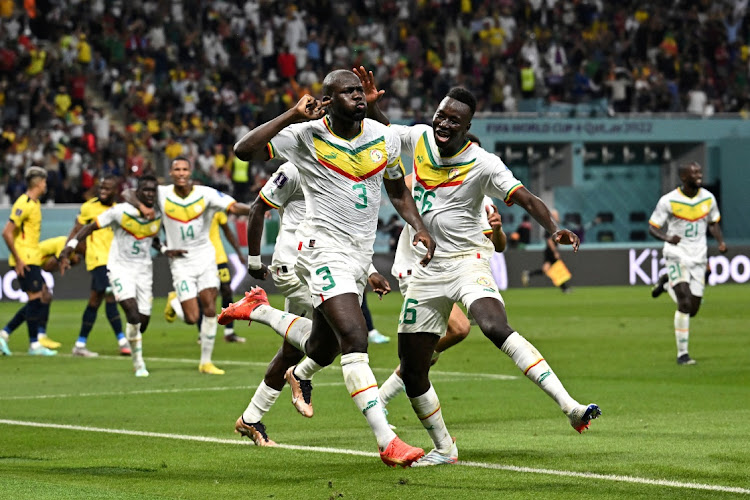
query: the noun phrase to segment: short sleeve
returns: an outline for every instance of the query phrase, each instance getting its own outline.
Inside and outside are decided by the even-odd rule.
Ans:
[[[220,211],[215,214],[215,217],[216,221],[219,225],[223,225],[228,223],[228,218],[225,211]]]
[[[670,205],[668,200],[666,196],[660,198],[654,211],[649,219],[649,224],[657,228],[661,228],[667,222],[670,211]]]
[[[227,194],[210,187],[205,187],[205,196],[208,206],[224,211],[230,206],[237,202],[234,198]]]
[[[271,140],[267,145],[269,156],[270,159],[281,158],[289,160],[298,164],[296,160],[302,141],[306,135],[305,131],[309,130],[309,121],[303,123],[295,124],[288,126],[283,129],[275,136]]]
[[[77,222],[82,225],[86,225],[92,221],[92,219],[89,213],[89,203],[82,204],[77,218]]]
[[[507,206],[512,206],[511,195],[524,186],[513,174],[500,158],[493,154],[485,153],[482,160],[487,163],[490,170],[487,183],[483,192],[487,195],[497,198],[503,199]]]
[[[709,212],[709,223],[715,223],[719,222],[721,218],[720,213],[718,206],[717,200],[713,194],[711,194],[712,202],[711,208]]]
[[[395,133],[399,140],[401,144],[401,153],[409,156],[413,156],[413,142],[415,142],[411,140],[411,134],[410,134],[412,127],[401,125],[391,124],[388,129]]]
[[[404,173],[403,167],[400,156],[402,144],[399,136],[388,128],[388,132],[386,135],[386,152],[388,156],[388,162],[385,169],[385,178],[391,180],[403,177]]]
[[[28,211],[23,205],[23,196],[18,198],[12,207],[9,219],[14,223],[16,227],[21,227],[24,221],[28,216]]]
[[[121,220],[122,209],[122,205],[117,205],[113,207],[106,210],[97,216],[94,220],[98,228],[103,228],[112,225],[119,224]]]
[[[492,228],[489,222],[487,212],[487,207],[490,207],[494,204],[492,199],[486,196],[482,200],[482,206],[480,212],[482,232],[485,234],[489,234],[492,233]]]
[[[297,190],[299,186],[299,176],[297,170],[289,163],[285,163],[277,169],[263,187],[259,194],[262,200],[270,206],[277,209],[286,205],[290,198]]]

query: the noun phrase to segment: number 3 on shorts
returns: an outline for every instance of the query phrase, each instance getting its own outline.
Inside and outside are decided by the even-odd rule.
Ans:
[[[418,305],[418,301],[414,299],[405,299],[402,311],[401,324],[412,324],[416,323],[416,318],[417,312],[412,306]]]
[[[336,284],[332,276],[328,267],[325,266],[316,270],[316,275],[322,275],[322,279],[329,281],[330,284],[323,287],[322,290],[327,291],[331,289],[336,286]]]

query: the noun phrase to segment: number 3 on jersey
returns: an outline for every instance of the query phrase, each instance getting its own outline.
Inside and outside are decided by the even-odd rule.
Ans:
[[[187,227],[183,226],[180,227],[181,236],[183,241],[187,240],[188,238],[190,239],[194,239],[194,229],[192,225],[187,225]]]

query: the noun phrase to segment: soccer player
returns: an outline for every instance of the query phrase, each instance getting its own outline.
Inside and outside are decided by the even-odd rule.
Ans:
[[[130,356],[131,351],[123,329],[115,298],[109,289],[110,284],[107,275],[107,265],[110,247],[113,236],[112,228],[106,227],[96,231],[86,238],[86,252],[85,257],[87,269],[91,275],[91,290],[89,300],[83,315],[78,338],[72,350],[73,356],[88,357],[97,357],[98,353],[90,351],[87,347],[87,340],[96,320],[99,307],[104,299],[107,318],[116,336],[120,355]],[[69,240],[85,225],[91,223],[98,215],[115,205],[116,187],[116,177],[112,175],[106,175],[100,179],[98,195],[82,204],[79,214],[69,236]]]
[[[61,275],[69,266],[68,258],[79,241],[84,239],[95,231],[105,227],[112,227],[114,231],[107,267],[109,281],[112,286],[115,297],[125,313],[127,322],[126,337],[130,345],[135,377],[148,377],[149,373],[144,362],[142,352],[142,334],[146,331],[151,315],[153,272],[151,253],[152,240],[158,235],[161,225],[160,215],[151,220],[144,218],[136,207],[127,202],[114,206],[98,215],[94,221],[82,227],[72,238],[60,256],[60,267]],[[140,202],[147,207],[154,207],[158,182],[154,176],[144,174],[138,181],[136,196]],[[168,256],[183,253],[178,250],[165,251]]]
[[[408,243],[411,237],[409,228],[404,228],[399,238],[393,266],[391,270],[392,275],[398,279],[400,292],[405,296],[407,292],[412,270],[420,257]],[[445,335],[439,339],[432,355],[431,366],[436,363],[441,353],[464,340],[470,332],[471,324],[458,305],[454,303],[448,318]],[[490,198],[485,196],[483,202],[483,208],[480,212],[482,219],[483,234],[492,242],[494,249],[494,256],[502,253],[505,249],[507,241],[506,236],[502,229],[502,221],[497,209]],[[404,390],[404,386],[399,365],[380,387],[379,396],[383,405],[387,406],[392,399]],[[407,180],[407,186],[412,184]],[[406,178],[411,179],[411,175]]]
[[[24,306],[30,344],[28,355],[51,356],[56,355],[57,351],[44,346],[38,337],[38,328],[42,306],[41,302],[42,290],[44,281],[41,274],[42,254],[39,246],[42,218],[39,198],[45,194],[47,186],[47,171],[41,167],[31,166],[25,173],[27,191],[16,200],[11,209],[10,217],[2,233],[5,242],[10,252],[9,264],[14,266],[21,288],[28,296],[28,302]],[[0,330],[0,351],[5,355],[11,355],[7,343],[7,334]]]
[[[651,235],[664,242],[663,254],[666,264],[670,295],[677,304],[677,309],[674,315],[674,326],[677,349],[677,365],[692,365],[697,362],[689,356],[688,347],[690,318],[698,314],[705,287],[705,274],[707,263],[707,253],[706,230],[710,231],[718,243],[718,249],[722,254],[728,250],[719,224],[720,214],[716,199],[712,193],[702,187],[703,174],[701,165],[694,161],[680,166],[679,173],[682,185],[661,197],[649,221],[649,231]]]
[[[282,157],[294,163],[299,171],[307,209],[305,219],[298,229],[298,254],[294,271],[308,286],[314,305],[312,331],[307,343],[307,358],[286,373],[299,411],[312,415],[312,406],[302,393],[300,380],[310,380],[314,372],[331,363],[339,350],[345,383],[355,404],[362,412],[375,435],[382,459],[386,464],[407,466],[424,454],[423,450],[407,445],[390,429],[377,397],[377,383],[370,367],[367,352],[367,327],[359,306],[372,256],[382,183],[396,210],[416,231],[414,244],[421,241],[428,250],[422,265],[430,261],[434,245],[405,186],[399,161],[400,143],[387,127],[365,118],[367,108],[361,81],[352,71],[336,70],[326,76],[323,83],[324,98],[320,101],[309,95],[303,96],[293,108],[252,130],[235,145],[235,153],[241,159],[247,161],[264,153],[266,158]],[[265,293],[256,289],[241,301],[255,308],[250,317],[275,314],[271,308],[261,307]],[[248,256],[248,268],[261,269],[260,254]],[[254,291],[259,301],[252,304]]]
[[[139,209],[146,218],[153,219],[157,208],[164,215],[163,224],[167,242],[164,250],[185,250],[178,254],[169,252],[170,269],[175,290],[187,324],[195,324],[200,320],[201,355],[199,366],[199,373],[221,375],[226,373],[213,364],[212,357],[217,329],[216,302],[219,285],[218,271],[215,259],[215,250],[209,238],[209,230],[212,218],[218,210],[240,215],[249,215],[249,206],[235,201],[232,197],[207,186],[194,185],[191,178],[193,167],[188,158],[177,156],[171,163],[169,171],[173,184],[157,187],[157,206],[149,207],[139,201],[131,190],[123,194],[124,198]]]
[[[228,258],[220,234],[220,229],[237,253],[242,263],[246,265],[246,259],[237,239],[228,225],[228,219],[225,212],[219,211],[214,214],[209,232],[209,237],[214,247],[220,284],[219,292],[221,296],[223,308],[227,308],[233,299],[231,284],[231,274],[228,263]],[[184,315],[175,291],[170,291],[167,297],[167,302],[164,313],[167,322],[172,322],[178,317],[184,321]],[[244,343],[246,339],[235,334],[232,321],[225,326],[224,333],[224,341],[232,343]]]
[[[555,241],[578,248],[580,239],[571,231],[558,228],[546,205],[519,182],[500,158],[468,140],[467,135],[476,107],[476,98],[467,89],[452,88],[439,105],[433,117],[432,125],[390,126],[401,137],[402,149],[413,157],[414,181],[412,191],[426,225],[437,242],[434,258],[428,267],[415,266],[404,301],[399,323],[399,353],[405,390],[414,410],[436,447],[413,465],[422,466],[457,463],[458,450],[446,427],[437,395],[429,379],[429,369],[436,343],[444,334],[454,302],[462,301],[485,336],[510,357],[525,375],[556,401],[575,429],[581,433],[601,412],[596,404],[582,405],[570,396],[538,350],[509,325],[504,302],[491,275],[489,260],[494,245],[482,235],[479,216],[485,194],[500,198],[510,205],[515,203],[521,206],[550,233]],[[389,122],[376,105],[381,92],[377,90],[372,73],[361,67],[356,70],[368,97],[368,113],[383,123]]]
[[[248,249],[250,254],[259,254],[265,216],[268,211],[275,208],[279,210],[281,222],[270,267],[263,266],[248,271],[254,279],[265,280],[271,276],[277,289],[285,296],[285,315],[276,315],[275,321],[270,325],[285,341],[268,367],[263,380],[258,387],[246,409],[235,424],[236,432],[251,439],[259,446],[276,446],[275,442],[268,438],[266,428],[261,420],[278,398],[285,383],[285,372],[302,360],[311,331],[313,306],[308,287],[293,273],[297,255],[295,230],[305,217],[305,202],[298,169],[289,161],[280,166],[263,187],[251,208],[248,229]],[[386,279],[370,266],[368,283],[380,295],[390,292],[390,287]],[[220,325],[230,320],[237,314],[236,319],[249,320],[246,309],[231,305],[218,316]],[[309,394],[312,388],[308,381],[300,381],[303,393]]]
[[[43,263],[41,267],[43,271],[52,272],[58,270],[59,266],[58,256],[66,246],[67,236],[59,236],[42,240],[39,245]],[[43,283],[42,290],[38,329],[40,339],[46,337],[46,327],[48,322],[50,306],[53,299],[52,291],[48,288],[46,283]],[[6,338],[25,321],[26,315],[26,306],[24,306],[13,317],[0,332],[0,336]],[[77,264],[80,260],[82,254],[86,250],[81,248],[76,250],[70,257],[71,266]],[[47,337],[47,341],[52,345],[61,345]],[[2,342],[0,342],[0,352],[5,353],[2,349]],[[79,248],[84,246],[79,244]]]

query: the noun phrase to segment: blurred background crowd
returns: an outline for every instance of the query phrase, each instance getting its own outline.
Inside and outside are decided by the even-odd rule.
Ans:
[[[746,0],[674,0],[661,2],[584,0],[363,0],[347,2],[327,0],[149,0],[0,0],[0,112],[3,130],[0,140],[0,203],[12,203],[25,189],[22,172],[33,163],[49,171],[47,203],[76,203],[90,197],[101,174],[115,173],[127,187],[146,170],[164,176],[170,159],[182,154],[194,160],[196,180],[234,195],[240,201],[252,201],[275,166],[242,162],[233,156],[232,145],[251,128],[282,113],[305,93],[319,95],[322,79],[329,70],[364,65],[375,72],[379,86],[387,91],[381,106],[392,120],[428,121],[441,97],[454,85],[466,86],[479,97],[479,115],[543,110],[557,103],[596,102],[604,117],[630,113],[680,113],[702,117],[723,113],[747,115],[750,38]]]

